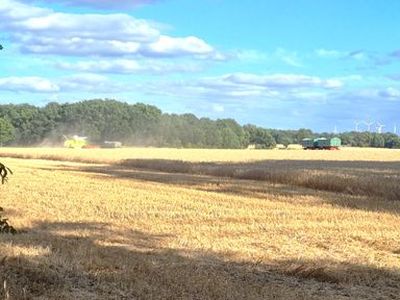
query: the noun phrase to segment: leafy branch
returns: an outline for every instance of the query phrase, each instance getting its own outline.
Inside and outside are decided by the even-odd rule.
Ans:
[[[8,174],[13,174],[12,170],[5,166],[4,164],[0,163],[0,173],[1,183],[4,184],[8,179]]]
[[[9,225],[8,220],[9,219],[3,218],[1,214],[4,210],[1,206],[0,208],[0,233],[6,233],[15,234],[19,232],[13,227],[14,226]]]
[[[4,210],[1,206],[0,209],[0,233],[7,233],[16,234],[17,232],[17,230],[12,226],[8,223],[8,219],[2,217],[2,213]],[[4,165],[5,164],[0,163],[0,171],[1,183],[3,184],[7,181],[8,177],[8,174],[12,174],[12,173],[11,169],[10,169]]]

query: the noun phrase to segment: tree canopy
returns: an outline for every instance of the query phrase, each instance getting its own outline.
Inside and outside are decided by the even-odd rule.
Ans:
[[[106,140],[118,140],[127,145],[167,147],[204,148],[246,148],[250,144],[255,144],[260,148],[270,148],[278,144],[286,145],[299,142],[304,138],[315,138],[321,136],[329,138],[333,137],[333,133],[315,133],[308,129],[290,130],[284,130],[268,129],[249,124],[242,126],[233,119],[222,119],[212,120],[208,118],[199,118],[192,114],[170,114],[164,113],[157,107],[141,103],[131,104],[108,99],[104,100],[96,99],[79,102],[63,104],[52,102],[43,107],[38,107],[28,104],[15,104],[0,105],[0,142],[5,145],[17,145],[21,146],[38,145],[59,145],[63,143],[63,136],[69,136],[74,135],[87,136],[92,143],[100,143]],[[335,135],[342,139],[342,144],[350,146],[400,148],[400,141],[399,136],[389,133],[382,134],[367,132],[348,132]]]

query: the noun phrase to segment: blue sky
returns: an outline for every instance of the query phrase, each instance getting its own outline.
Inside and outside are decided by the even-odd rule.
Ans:
[[[42,106],[49,102],[69,102],[97,98],[110,98],[132,103],[141,102],[155,105],[170,113],[193,113],[200,117],[221,118],[234,118],[242,124],[250,123],[271,128],[310,128],[316,131],[332,131],[335,127],[340,131],[353,130],[355,121],[373,121],[385,124],[384,131],[391,131],[400,125],[400,2],[396,0],[379,1],[375,0],[295,0],[132,0],[128,1],[96,0],[2,0],[0,4],[0,40],[4,47],[0,57],[0,103],[29,103]],[[361,122],[360,129],[367,128]]]

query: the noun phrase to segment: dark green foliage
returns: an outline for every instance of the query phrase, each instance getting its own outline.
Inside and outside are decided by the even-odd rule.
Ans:
[[[301,141],[305,138],[309,138],[313,136],[314,135],[312,131],[308,129],[300,128],[295,135],[295,139],[294,139],[296,143],[301,143]],[[327,137],[326,136],[326,135],[321,134],[321,136]]]
[[[13,234],[19,233],[18,232],[13,226],[9,225],[8,220],[8,219],[2,217],[2,212],[4,211],[2,207],[0,207],[0,233],[4,233]]]
[[[11,170],[7,167],[4,164],[0,163],[0,173],[1,183],[4,184],[8,179],[8,174],[13,174]]]
[[[249,145],[250,144],[254,144],[262,148],[271,148],[275,147],[276,143],[276,141],[269,130],[259,127],[252,125],[246,125],[243,127],[247,135]]]
[[[374,134],[372,138],[371,143],[370,143],[372,147],[377,147],[381,148],[384,147],[385,143],[384,137],[380,134]]]
[[[11,124],[9,120],[2,118],[0,118],[0,146],[2,146],[6,144],[14,139],[14,128],[12,124]]]
[[[8,219],[2,217],[2,212],[4,211],[2,207],[0,207],[0,233],[6,233],[15,234],[18,232],[17,231],[13,226],[9,225],[8,220]],[[7,167],[1,163],[0,164],[0,175],[2,184],[4,184],[8,177],[9,172],[11,175],[12,173],[12,171]]]
[[[37,145],[62,145],[64,135],[74,135],[87,136],[92,143],[101,143],[106,140],[113,141],[121,141],[124,145],[196,148],[245,148],[250,144],[256,144],[261,148],[271,148],[278,144],[286,145],[300,142],[304,138],[317,138],[322,136],[329,139],[335,136],[341,138],[342,144],[348,146],[400,148],[400,140],[397,135],[387,133],[383,134],[364,132],[348,132],[335,135],[331,133],[315,133],[308,129],[286,130],[267,129],[251,125],[242,126],[232,119],[224,119],[212,120],[208,118],[199,118],[192,114],[184,114],[180,115],[162,113],[157,107],[140,103],[130,104],[108,99],[104,100],[96,99],[81,102],[61,104],[52,102],[43,107],[36,107],[28,104],[12,105],[0,105],[0,139],[0,143],[22,146]]]

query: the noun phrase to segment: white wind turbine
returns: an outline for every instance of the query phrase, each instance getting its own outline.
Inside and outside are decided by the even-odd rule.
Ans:
[[[355,131],[358,132],[359,131],[359,127],[360,121],[356,120],[354,121],[355,127]]]
[[[368,132],[371,132],[371,127],[375,122],[368,120],[370,121],[364,121],[363,123],[367,126],[368,130]]]
[[[338,132],[336,124],[334,127],[334,134],[337,134]]]
[[[376,127],[377,133],[382,133],[382,129],[386,126],[385,125],[379,122],[376,122]]]

